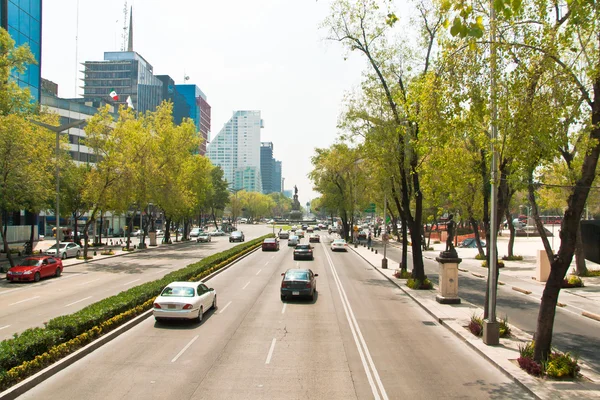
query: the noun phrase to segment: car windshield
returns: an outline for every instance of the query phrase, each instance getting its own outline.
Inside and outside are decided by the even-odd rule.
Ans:
[[[276,242],[275,239],[266,239],[265,238],[264,243],[274,243]]]
[[[161,296],[166,297],[193,297],[194,295],[194,288],[190,287],[180,287],[177,286],[173,287],[166,287],[161,294]]]
[[[304,244],[300,244],[296,246],[296,249],[310,249],[310,245]]]
[[[332,243],[339,244],[344,244],[345,242],[345,240],[341,239],[337,239]]]
[[[37,259],[24,259],[20,264],[20,266],[37,266],[41,265],[41,260]]]
[[[309,280],[309,276],[308,271],[287,271],[285,275],[285,280]]]

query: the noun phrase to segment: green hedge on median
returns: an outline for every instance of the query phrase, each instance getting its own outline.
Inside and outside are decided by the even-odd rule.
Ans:
[[[109,319],[143,304],[157,296],[166,285],[174,281],[187,281],[210,269],[216,270],[216,266],[226,261],[232,261],[259,245],[265,238],[274,236],[271,234],[243,243],[223,252],[214,254],[178,270],[172,272],[157,280],[145,283],[90,305],[72,314],[58,317],[47,322],[45,328],[30,328],[11,339],[3,340],[0,344],[0,377],[11,369],[33,359],[59,344],[64,343],[97,326]]]

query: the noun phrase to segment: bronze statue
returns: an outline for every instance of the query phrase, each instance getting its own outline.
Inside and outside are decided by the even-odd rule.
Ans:
[[[453,243],[455,235],[456,226],[456,222],[453,221],[453,214],[449,214],[449,219],[446,225],[447,230],[446,251],[450,251],[454,250],[454,245]]]

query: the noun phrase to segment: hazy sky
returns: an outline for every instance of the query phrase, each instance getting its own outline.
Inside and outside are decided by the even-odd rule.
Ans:
[[[274,142],[274,157],[282,161],[286,190],[297,184],[302,205],[317,196],[307,175],[311,168],[310,158],[315,147],[326,147],[333,143],[339,133],[336,128],[344,94],[359,83],[364,63],[358,56],[345,61],[340,44],[323,40],[327,33],[318,26],[329,12],[330,0],[176,0],[168,2],[161,0],[129,0],[128,7],[133,5],[134,29],[134,49],[153,66],[155,74],[169,74],[178,84],[183,82],[184,73],[190,77],[189,83],[197,84],[207,96],[212,109],[211,138],[214,138],[235,110],[260,110],[265,124],[260,140]],[[59,84],[59,97],[73,97],[82,95],[81,66],[76,63],[90,60],[102,60],[104,51],[121,51],[124,1],[116,0],[93,1],[80,0],[77,19],[78,0],[43,0],[42,77]]]

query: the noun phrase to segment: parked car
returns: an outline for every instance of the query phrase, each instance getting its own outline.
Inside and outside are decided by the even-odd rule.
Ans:
[[[246,240],[242,231],[235,231],[231,233],[229,238],[229,242],[243,242]]]
[[[165,287],[159,296],[155,299],[153,307],[153,313],[156,321],[167,319],[181,319],[196,320],[202,323],[203,314],[211,308],[217,309],[217,294],[213,288],[208,288],[204,283],[198,282],[172,282]]]
[[[288,240],[288,246],[297,246],[300,241],[299,237],[295,235],[291,235]]]
[[[203,242],[211,242],[211,236],[206,232],[201,232],[196,238],[196,242],[198,243]]]
[[[320,242],[320,235],[318,234],[311,234],[309,237],[309,243],[316,242]]]
[[[156,229],[155,233],[157,237],[160,236],[164,236],[164,231],[161,229]]]
[[[189,234],[190,238],[196,237],[200,236],[199,235],[202,231],[202,229],[198,227],[195,227],[194,229],[193,227]]]
[[[293,259],[296,260],[301,259],[305,259],[314,260],[314,256],[312,246],[309,244],[299,244],[295,246],[293,253]]]
[[[282,281],[280,291],[281,300],[284,301],[290,296],[294,297],[307,296],[312,300],[314,299],[314,293],[317,291],[316,286],[316,278],[319,274],[314,274],[312,270],[308,269],[289,269],[284,273],[282,273]]]
[[[360,230],[357,236],[357,239],[360,241],[367,241],[368,235],[367,231],[363,230],[361,232]]]
[[[65,259],[69,257],[79,257],[81,253],[81,248],[78,244],[69,242],[60,242],[59,245],[60,245],[58,255],[61,259]],[[57,256],[56,245],[56,244],[47,249],[44,254],[51,256]]]
[[[477,242],[475,238],[468,238],[464,240],[463,241],[459,247],[464,248],[476,248],[477,246]],[[482,247],[485,247],[487,243],[481,240],[480,240],[480,243]]]
[[[266,251],[270,250],[277,251],[279,250],[279,243],[277,239],[275,238],[267,238],[263,240],[262,247],[262,251]]]
[[[332,242],[331,246],[331,250],[334,251],[343,251],[347,252],[347,244],[345,240],[343,239],[336,239]]]
[[[31,257],[27,257],[18,264],[8,270],[6,275],[6,279],[11,282],[22,281],[33,281],[38,282],[40,279],[53,276],[59,277],[62,273],[63,269],[62,261],[60,259],[50,256],[35,256]]]
[[[289,239],[290,235],[288,231],[280,231],[278,235],[279,239]]]
[[[213,236],[226,236],[226,234],[223,230],[217,229],[217,230],[209,232],[210,235]]]

